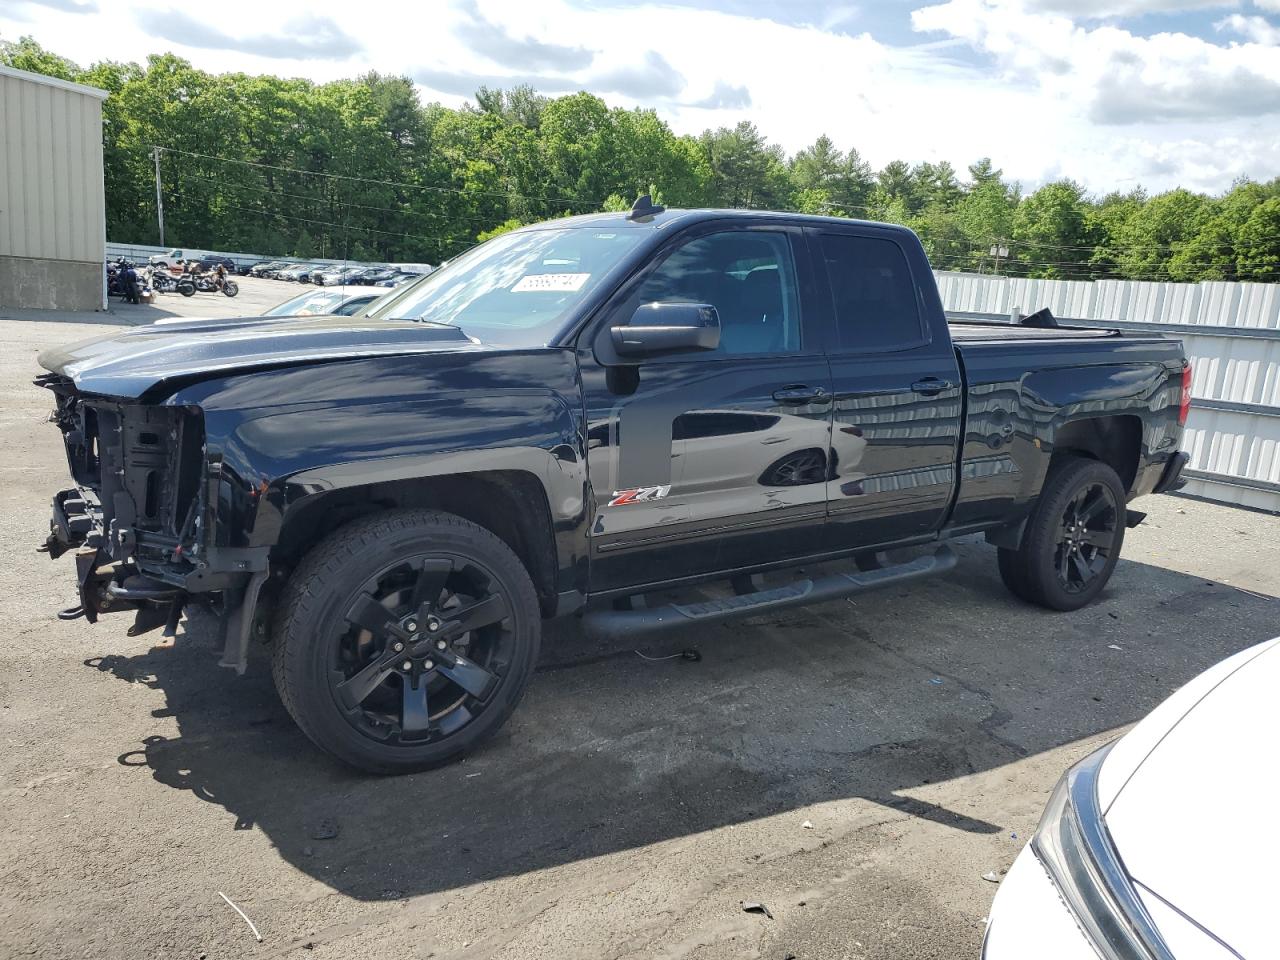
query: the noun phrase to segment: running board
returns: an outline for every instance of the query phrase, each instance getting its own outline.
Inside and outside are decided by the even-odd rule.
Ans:
[[[947,572],[957,565],[957,556],[949,546],[943,545],[932,555],[875,570],[842,572],[815,580],[803,579],[787,585],[731,597],[686,604],[672,604],[651,608],[587,610],[583,626],[588,633],[608,638],[620,638],[671,627],[697,624],[702,625],[736,617],[836,599],[886,586],[900,584]]]

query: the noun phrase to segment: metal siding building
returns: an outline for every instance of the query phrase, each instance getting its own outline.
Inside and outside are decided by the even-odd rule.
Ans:
[[[0,308],[33,308],[87,310],[104,309],[105,207],[102,138],[102,102],[108,94],[103,90],[0,66]]]

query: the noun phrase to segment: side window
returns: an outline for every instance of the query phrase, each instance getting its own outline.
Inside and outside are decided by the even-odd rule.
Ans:
[[[820,243],[832,291],[839,347],[844,350],[879,352],[919,344],[925,337],[915,288],[906,259],[898,245],[886,239],[839,234],[820,234]]]
[[[798,289],[790,242],[785,233],[768,231],[727,231],[696,238],[675,249],[641,284],[637,296],[627,298],[632,307],[657,302],[684,302],[707,303],[716,307],[721,322],[721,338],[718,350],[702,356],[765,354],[795,352],[801,345]]]

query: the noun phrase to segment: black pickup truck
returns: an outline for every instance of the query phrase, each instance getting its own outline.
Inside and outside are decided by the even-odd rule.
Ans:
[[[75,486],[55,495],[49,554],[75,548],[81,603],[64,618],[133,610],[132,635],[162,627],[172,639],[184,608],[218,617],[225,666],[243,671],[251,642],[270,643],[280,697],[313,742],[353,766],[383,773],[425,768],[455,758],[493,734],[519,703],[537,659],[542,619],[577,613],[602,635],[697,623],[831,598],[946,571],[956,562],[947,540],[981,531],[997,548],[1002,579],[1019,598],[1060,611],[1096,598],[1117,564],[1133,498],[1178,486],[1190,372],[1179,341],[1058,325],[1043,312],[1020,323],[947,322],[923,248],[909,229],[882,224],[750,211],[665,211],[641,201],[631,213],[589,215],[531,226],[494,238],[358,316],[171,321],[42,353],[39,384],[52,390]],[[760,575],[842,556],[853,561],[822,577]],[[681,602],[678,589],[715,579],[720,587]],[[646,606],[645,595],[676,590],[673,602]]]

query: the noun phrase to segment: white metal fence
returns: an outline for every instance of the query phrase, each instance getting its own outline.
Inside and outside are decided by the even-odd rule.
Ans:
[[[1187,492],[1207,498],[1280,512],[1280,284],[1209,282],[1190,284],[1108,280],[1096,281],[1035,280],[938,271],[936,275],[946,311],[1007,316],[1016,310],[1028,313],[1046,307],[1064,321],[1163,333],[1181,338],[1193,365],[1192,406],[1183,447],[1191,454]]]

